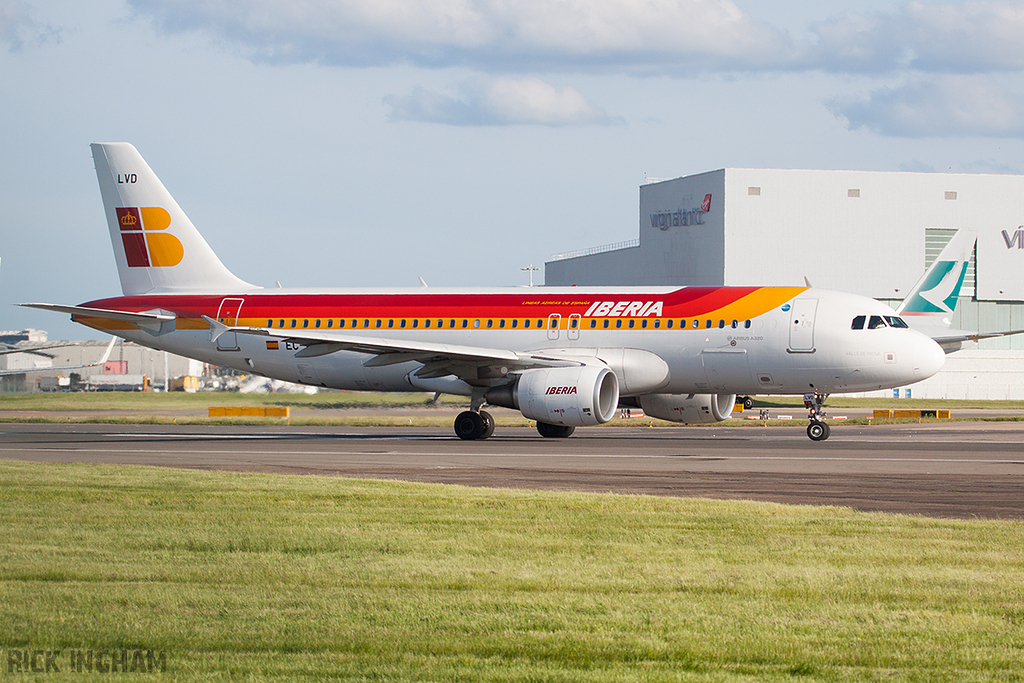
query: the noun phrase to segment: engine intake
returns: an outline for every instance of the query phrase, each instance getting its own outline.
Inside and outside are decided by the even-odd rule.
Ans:
[[[576,367],[526,370],[515,383],[491,389],[485,395],[485,399],[489,404],[518,409],[525,417],[549,424],[567,426],[590,426],[609,422],[614,416],[618,405],[619,389],[615,374],[607,367],[592,365]]]

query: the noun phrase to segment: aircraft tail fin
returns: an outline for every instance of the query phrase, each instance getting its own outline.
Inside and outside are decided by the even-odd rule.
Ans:
[[[961,228],[954,235],[932,264],[914,286],[897,311],[902,316],[920,317],[937,326],[950,327],[955,307],[957,303],[977,237],[977,232]]]
[[[157,292],[233,292],[256,288],[233,275],[222,263],[133,145],[123,143],[93,143],[91,147],[123,293],[129,295]]]

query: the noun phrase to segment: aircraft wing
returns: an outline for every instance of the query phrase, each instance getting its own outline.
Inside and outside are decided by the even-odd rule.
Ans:
[[[108,360],[117,337],[115,335],[111,339],[102,357],[99,361],[93,363],[71,366],[67,366],[12,370],[0,370],[0,376],[9,375],[25,374],[35,372],[39,372],[60,371],[82,369],[103,365]],[[72,344],[64,344],[58,346],[72,346]],[[32,349],[28,351],[33,351],[37,349]],[[56,347],[47,347],[51,349]]]
[[[370,368],[412,361],[420,362],[424,366],[414,375],[424,379],[454,375],[467,379],[463,370],[468,367],[499,366],[508,369],[523,370],[532,368],[578,366],[586,364],[585,359],[549,356],[538,353],[521,353],[505,349],[366,337],[335,332],[238,327],[231,327],[203,315],[211,330],[211,340],[215,341],[226,332],[279,338],[303,346],[295,355],[299,357],[314,357],[342,351],[352,351],[372,355],[364,364]]]
[[[951,330],[947,330],[942,333],[930,335],[934,341],[940,345],[947,354],[959,350],[964,342],[976,342],[980,340],[996,338],[1024,333],[1024,329],[1020,330],[994,332],[974,332]]]
[[[31,347],[19,348],[4,344],[4,349],[0,349],[0,355],[6,355],[18,353],[29,353],[39,355],[50,355],[41,352],[51,349],[63,348],[75,345],[72,341],[68,343],[52,344]]]

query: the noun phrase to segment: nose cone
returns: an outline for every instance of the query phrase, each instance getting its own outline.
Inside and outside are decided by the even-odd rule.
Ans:
[[[944,366],[945,354],[941,347],[932,339],[922,334],[914,350],[914,373],[918,380],[924,380],[934,375]]]

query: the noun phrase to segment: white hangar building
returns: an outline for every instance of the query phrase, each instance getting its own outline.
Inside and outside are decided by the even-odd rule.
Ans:
[[[895,308],[958,228],[976,229],[979,238],[952,325],[961,329],[988,331],[1024,329],[1024,176],[1010,175],[758,169],[728,168],[640,186],[639,237],[630,241],[553,256],[545,268],[545,285],[667,285],[802,286],[805,277],[816,287],[853,292],[883,300]],[[951,354],[942,373],[910,388],[914,398],[1024,399],[1024,334],[982,342],[979,347]]]

